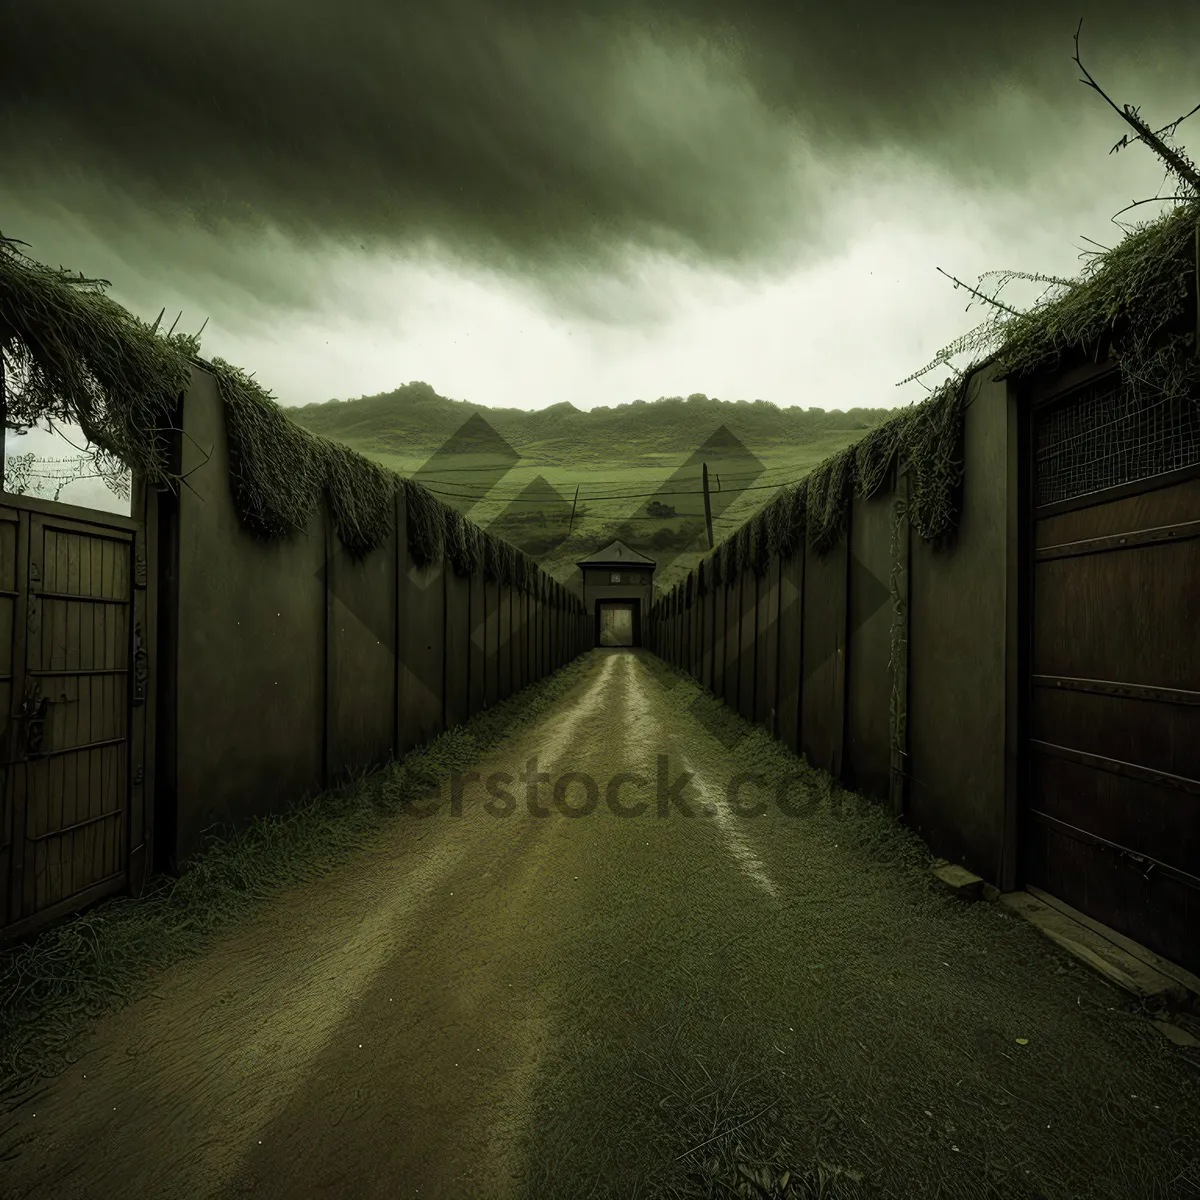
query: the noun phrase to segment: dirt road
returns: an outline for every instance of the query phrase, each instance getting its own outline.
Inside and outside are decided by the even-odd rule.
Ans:
[[[825,795],[786,753],[726,715],[696,688],[641,652],[596,651],[574,669],[578,678],[553,714],[489,751],[477,774],[393,820],[375,845],[318,882],[291,888],[200,956],[166,972],[147,999],[100,1022],[80,1063],[3,1119],[0,1195],[23,1198],[395,1197],[454,1198],[783,1195],[1104,1198],[1200,1196],[1200,1069],[1106,986],[993,905],[963,906],[931,889],[922,848],[873,810]],[[531,798],[526,772],[543,774]]]

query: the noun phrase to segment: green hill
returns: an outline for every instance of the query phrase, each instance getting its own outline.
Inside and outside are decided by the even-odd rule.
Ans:
[[[441,396],[427,382],[412,382],[385,394],[286,409],[291,418],[309,430],[333,438],[406,475],[414,475],[474,520],[523,548],[563,582],[574,583],[574,560],[616,537],[659,560],[658,583],[668,585],[696,562],[706,548],[700,464],[708,464],[712,489],[715,535],[718,540],[774,495],[774,489],[797,478],[892,415],[896,409],[856,408],[847,411],[778,406],[766,401],[728,401],[697,394],[581,410],[566,401],[536,411],[491,407]]]
[[[581,410],[566,401],[536,411],[492,407],[443,397],[425,382],[411,382],[389,393],[349,400],[333,400],[287,410],[303,427],[353,444],[370,445],[382,452],[409,456],[432,453],[476,412],[517,449],[552,448],[597,462],[612,461],[614,454],[679,451],[694,449],[696,428],[713,429],[722,424],[749,446],[819,438],[831,433],[865,431],[891,415],[895,409],[855,408],[848,411],[778,406],[767,401],[728,401],[697,394]]]

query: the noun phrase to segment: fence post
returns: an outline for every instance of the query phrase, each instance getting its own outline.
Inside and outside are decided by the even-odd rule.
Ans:
[[[714,547],[714,540],[707,463],[702,463],[702,470],[703,496],[708,546],[711,551]]]

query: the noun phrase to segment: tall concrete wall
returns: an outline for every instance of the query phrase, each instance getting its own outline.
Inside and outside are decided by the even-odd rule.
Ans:
[[[892,479],[875,499],[854,498],[844,536],[823,556],[808,545],[755,580],[747,571],[708,589],[699,602],[712,623],[703,652],[711,657],[702,682],[725,703],[858,791],[893,804],[938,855],[962,863],[998,886],[1012,886],[1016,765],[1017,428],[1015,401],[985,366],[970,381],[964,419],[964,488],[957,537],[936,549],[899,524],[894,563],[893,522],[908,480]],[[673,592],[654,605],[650,648],[684,668]],[[906,650],[907,686],[900,686],[901,726],[892,728],[892,634]],[[894,566],[900,616],[895,617],[892,591]]]
[[[325,770],[325,633],[327,620],[325,515],[317,512],[303,535],[270,544],[258,540],[242,527],[231,497],[223,408],[212,376],[196,370],[184,404],[181,468],[188,481],[178,498],[178,560],[174,567],[175,661],[161,664],[176,707],[174,746],[164,746],[169,776],[159,772],[161,795],[174,793],[172,811],[164,814],[159,828],[173,830],[167,851],[177,862],[201,844],[203,830],[254,811],[268,812],[324,782]]]
[[[278,540],[260,540],[243,527],[232,494],[224,410],[213,376],[197,368],[183,403],[177,453],[186,479],[163,537],[159,584],[165,621],[157,667],[163,726],[156,769],[157,867],[170,870],[199,847],[206,829],[274,812],[352,772],[404,753],[549,670],[548,625],[542,620],[543,650],[534,671],[532,658],[521,661],[531,598],[476,575],[461,579],[445,563],[419,568],[410,555],[404,493],[397,496],[392,533],[378,549],[357,562],[343,549],[325,509],[316,511],[304,533]],[[581,636],[584,618],[572,608],[559,614],[558,663],[566,662],[570,623]]]
[[[1016,534],[1016,404],[1008,398],[1006,385],[980,373],[972,382],[965,416],[964,493],[958,535],[952,547],[938,551],[916,536],[911,541],[908,708],[910,769],[908,819],[937,853],[953,861],[964,862],[993,883],[998,883],[1005,838],[1006,782],[1015,768],[1005,752],[1009,724],[1007,651],[1015,631],[1010,626],[1009,581],[1017,566],[1010,553]]]

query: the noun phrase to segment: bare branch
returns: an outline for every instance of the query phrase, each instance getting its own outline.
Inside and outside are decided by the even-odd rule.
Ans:
[[[938,266],[937,270],[951,280],[956,287],[962,287],[977,298],[991,304],[1009,314],[1015,316],[1021,315],[1016,310],[996,299],[991,297],[951,275]]]
[[[1200,110],[1200,102],[1193,109],[1156,131],[1156,136],[1173,136],[1180,124]]]
[[[1081,18],[1074,36],[1075,51],[1074,60],[1085,77],[1080,81],[1097,92],[1109,105],[1134,131],[1137,140],[1143,142],[1164,161],[1172,171],[1196,191],[1200,193],[1200,174],[1186,156],[1168,146],[1148,125],[1134,106],[1119,107],[1098,84],[1083,64],[1079,55],[1079,34],[1083,23]],[[1130,144],[1129,135],[1125,135],[1112,149],[1112,153]]]
[[[1120,210],[1109,219],[1115,224],[1118,217],[1123,213],[1141,205],[1151,203],[1161,203],[1176,200],[1185,200],[1193,198],[1185,194],[1175,194],[1177,195],[1160,197],[1158,196],[1132,202]]]

